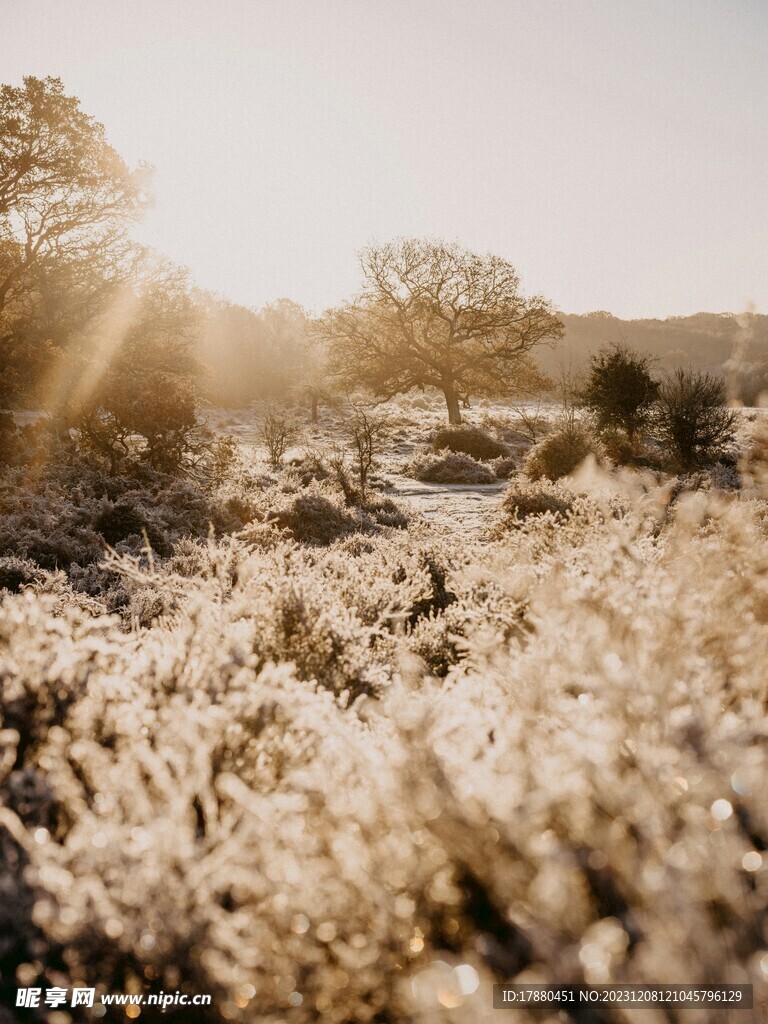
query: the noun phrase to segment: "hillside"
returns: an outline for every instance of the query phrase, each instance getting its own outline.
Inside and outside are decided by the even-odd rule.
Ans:
[[[548,374],[556,374],[561,364],[577,372],[586,367],[590,355],[605,345],[615,342],[626,343],[630,348],[649,353],[658,361],[658,370],[670,370],[683,365],[718,373],[735,370],[740,397],[750,405],[768,382],[768,315],[758,314],[704,313],[660,319],[623,320],[603,311],[580,315],[559,313],[560,318],[565,326],[565,337],[555,348],[539,350],[538,359],[540,365]]]

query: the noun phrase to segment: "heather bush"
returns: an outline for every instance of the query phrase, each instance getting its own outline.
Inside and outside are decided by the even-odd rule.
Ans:
[[[50,578],[51,574],[42,569],[38,564],[31,560],[15,555],[0,556],[0,590],[4,589],[13,592],[17,592],[27,586],[41,583]]]
[[[486,484],[495,482],[497,476],[492,469],[468,455],[452,453],[442,457],[432,457],[428,456],[415,459],[409,470],[416,479],[424,482],[450,484]]]
[[[291,537],[303,543],[326,545],[354,531],[356,524],[355,518],[324,494],[316,492],[298,494],[290,505],[276,514],[273,521],[277,526],[288,531]]]
[[[22,467],[5,471],[0,488],[0,555],[16,555],[29,559],[45,569],[80,567],[102,560],[107,545],[136,552],[148,542],[159,555],[170,556],[175,542],[185,536],[206,537],[212,526],[216,533],[229,533],[241,528],[255,516],[254,503],[245,490],[235,494],[223,489],[206,489],[195,481],[147,470],[140,476],[108,477],[85,464],[50,466],[33,482]]]
[[[545,479],[532,483],[523,479],[519,479],[512,482],[503,499],[500,512],[499,523],[500,529],[509,529],[518,527],[530,517],[548,516],[556,522],[566,519],[574,510],[575,496],[564,488]]]
[[[491,464],[495,474],[498,479],[508,479],[516,473],[519,467],[519,459],[510,456],[500,458],[493,460]]]
[[[524,473],[532,480],[548,479],[554,481],[570,474],[589,456],[593,456],[598,462],[604,460],[605,452],[602,444],[588,424],[569,417],[563,420],[559,426],[536,444],[529,452],[524,462]]]
[[[353,503],[345,488],[335,487],[329,483],[312,484],[295,492],[289,487],[282,490],[276,489],[266,493],[263,497],[267,520],[276,528],[285,531],[289,537],[301,543],[324,546],[356,532],[372,533],[387,527],[406,528],[409,516],[391,499],[377,497],[362,501],[357,491]]]
[[[446,450],[456,453],[466,454],[479,461],[489,461],[509,454],[508,446],[480,428],[472,426],[440,428],[433,434],[432,445],[435,452]]]

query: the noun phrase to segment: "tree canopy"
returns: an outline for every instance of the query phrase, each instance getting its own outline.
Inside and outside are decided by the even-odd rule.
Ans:
[[[328,344],[331,371],[348,387],[365,387],[382,399],[416,388],[435,387],[445,395],[450,423],[461,423],[460,403],[475,395],[510,395],[543,385],[543,379],[528,354],[536,344],[561,337],[562,327],[550,303],[541,296],[526,298],[521,295],[519,277],[510,263],[500,257],[474,254],[454,244],[429,240],[403,239],[367,248],[360,255],[365,284],[358,298],[326,313],[317,327]]]
[[[650,356],[630,350],[626,345],[615,343],[602,349],[591,357],[588,377],[579,394],[580,404],[594,413],[600,428],[618,428],[624,430],[632,440],[649,420],[653,404],[658,396],[659,386],[651,374],[652,361]]]
[[[37,358],[46,347],[60,347],[102,305],[111,289],[130,276],[138,249],[128,236],[128,228],[146,204],[144,167],[132,172],[106,140],[103,126],[81,110],[78,99],[65,95],[62,82],[56,78],[39,79],[29,76],[21,86],[0,86],[0,368],[5,383],[0,403],[29,382]]]

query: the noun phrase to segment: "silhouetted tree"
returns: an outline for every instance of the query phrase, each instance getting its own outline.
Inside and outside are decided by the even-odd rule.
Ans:
[[[76,98],[66,96],[60,79],[27,77],[19,88],[7,85],[0,87],[0,367],[2,379],[0,402],[6,401],[34,372],[47,347],[60,348],[103,300],[110,286],[129,278],[136,249],[127,234],[129,224],[145,205],[145,170],[131,171],[106,141],[103,126],[82,111]]]
[[[679,369],[663,377],[654,414],[655,427],[660,439],[670,448],[682,468],[689,470],[713,461],[722,454],[725,447],[734,440],[734,413],[725,406],[725,386],[723,380],[708,373]]]
[[[632,441],[648,422],[653,404],[658,395],[659,386],[650,373],[651,357],[632,351],[625,345],[615,343],[602,349],[591,357],[589,374],[585,383],[577,395],[579,403],[595,415],[598,427],[623,429]]]
[[[461,402],[474,394],[509,395],[534,386],[540,377],[528,353],[537,343],[560,337],[562,328],[549,303],[540,296],[527,299],[521,295],[518,276],[509,262],[495,256],[480,256],[444,242],[404,239],[366,249],[360,254],[365,286],[357,299],[325,314],[317,327],[329,346],[330,368],[347,387],[364,387],[381,397],[390,397],[414,388],[435,387],[445,395],[450,423],[461,423]]]

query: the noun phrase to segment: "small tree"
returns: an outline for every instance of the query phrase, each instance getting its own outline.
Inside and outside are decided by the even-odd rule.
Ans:
[[[659,393],[659,386],[650,373],[651,357],[631,350],[624,344],[614,344],[603,348],[591,357],[589,376],[577,397],[580,404],[592,412],[600,429],[613,428],[624,429],[632,442],[649,422],[653,405]]]
[[[260,432],[268,453],[268,460],[271,466],[276,469],[281,465],[282,458],[290,447],[299,436],[299,430],[296,424],[283,413],[270,408],[261,419]]]
[[[374,466],[379,447],[379,443],[386,428],[386,423],[384,419],[378,418],[356,406],[353,415],[346,423],[346,428],[358,477],[361,501],[365,502],[369,475]]]
[[[654,418],[656,430],[661,441],[668,445],[682,468],[689,470],[715,460],[734,439],[734,414],[725,404],[725,385],[721,379],[705,372],[678,369],[664,377],[661,383]]]

